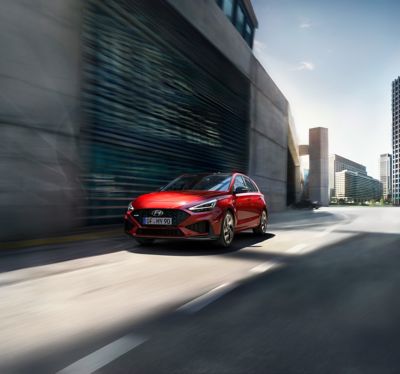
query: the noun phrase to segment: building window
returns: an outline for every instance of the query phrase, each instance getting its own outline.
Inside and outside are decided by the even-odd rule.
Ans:
[[[245,22],[245,14],[241,5],[239,5],[237,9],[236,23],[236,27],[239,32],[243,35],[244,26]]]
[[[244,31],[244,38],[251,47],[252,47],[253,37],[253,29],[251,25],[247,22],[246,23]]]
[[[234,3],[233,5],[234,0],[222,0],[222,8],[226,16],[232,21],[233,19],[233,15]]]

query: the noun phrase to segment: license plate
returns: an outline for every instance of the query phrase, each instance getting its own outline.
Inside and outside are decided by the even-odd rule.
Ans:
[[[143,220],[143,224],[148,225],[172,225],[172,218],[162,217],[163,218],[155,217],[144,217]]]

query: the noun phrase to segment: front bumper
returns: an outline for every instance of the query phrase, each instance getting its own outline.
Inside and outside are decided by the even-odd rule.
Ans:
[[[138,213],[138,211],[128,212],[126,213],[124,218],[125,222],[124,227],[126,234],[133,237],[159,239],[180,239],[213,240],[218,237],[220,230],[220,223],[222,215],[222,211],[219,209],[215,209],[211,212],[195,213],[184,210],[178,210],[184,213],[179,215],[184,219],[177,224],[165,226],[157,225],[144,225],[142,219],[143,215]]]

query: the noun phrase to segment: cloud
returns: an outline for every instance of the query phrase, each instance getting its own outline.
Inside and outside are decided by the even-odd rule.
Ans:
[[[301,62],[300,62],[298,66],[293,69],[295,71],[304,71],[302,70],[313,71],[315,69],[315,65],[311,62],[303,61]]]
[[[309,22],[302,22],[301,24],[300,22],[299,28],[306,29],[311,28],[312,24]]]
[[[254,52],[257,53],[263,53],[265,51],[266,47],[265,43],[262,42],[258,40],[254,40]]]

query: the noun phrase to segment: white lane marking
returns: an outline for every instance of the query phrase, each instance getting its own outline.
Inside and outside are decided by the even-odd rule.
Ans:
[[[132,334],[128,334],[117,340],[99,349],[77,361],[58,372],[58,374],[76,373],[85,374],[90,374],[106,365],[146,341],[146,339]]]
[[[199,311],[208,305],[229,292],[230,291],[235,288],[236,285],[232,283],[225,283],[221,285],[200,296],[185,304],[178,308],[177,311],[188,313],[194,313]]]
[[[258,273],[262,273],[267,271],[270,270],[280,267],[281,265],[280,263],[269,261],[262,263],[250,269],[250,272]]]
[[[300,244],[299,244],[290,248],[285,252],[290,253],[300,253],[304,250],[303,249],[307,247],[307,244],[303,243],[302,243]]]

